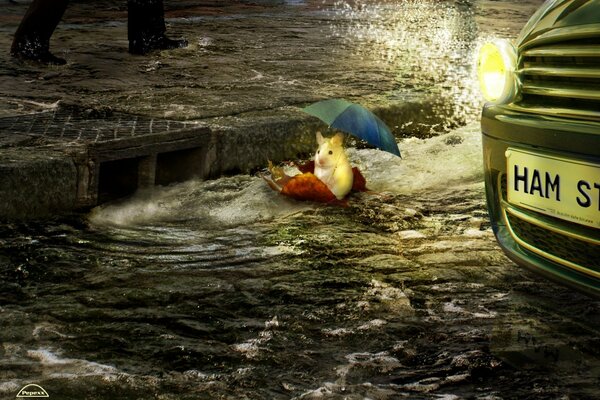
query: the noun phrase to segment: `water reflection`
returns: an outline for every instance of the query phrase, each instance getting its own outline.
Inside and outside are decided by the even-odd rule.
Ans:
[[[336,11],[346,23],[331,26],[333,33],[343,39],[359,59],[368,64],[372,63],[378,68],[394,71],[396,78],[396,82],[393,89],[386,93],[392,99],[401,99],[419,92],[434,93],[444,97],[452,98],[452,110],[441,109],[440,113],[461,124],[474,118],[481,105],[480,97],[474,80],[472,66],[479,43],[486,40],[485,35],[481,35],[475,19],[475,5],[471,2],[444,2],[425,0],[412,0],[399,2],[388,1],[368,2],[335,1]]]
[[[477,122],[444,134],[446,126],[433,128],[434,138],[402,140],[403,160],[375,150],[350,150],[351,161],[363,171],[373,192],[356,196],[345,209],[293,202],[272,192],[257,176],[234,176],[207,182],[193,181],[139,193],[129,199],[99,207],[88,216],[49,221],[0,225],[0,322],[6,329],[0,330],[0,393],[8,399],[27,383],[39,382],[54,398],[74,399],[327,398],[510,398],[574,396],[584,398],[597,396],[599,303],[519,270],[498,251],[487,218],[481,175],[480,136]],[[352,80],[344,75],[323,83],[305,66],[291,72],[280,67],[311,52],[342,65],[353,61],[319,49],[319,36],[312,47],[292,46],[275,55],[268,47],[283,31],[293,43],[305,42],[301,20],[291,33],[286,19],[271,32],[253,37],[254,55],[230,31],[249,36],[253,20],[212,18],[210,39],[193,24],[181,22],[182,30],[196,34],[198,47],[161,58],[159,64],[146,60],[127,66],[163,84],[148,102],[145,90],[134,99],[153,110],[152,100],[168,111],[189,107],[191,117],[200,107],[194,92],[174,92],[157,71],[180,66],[178,77],[199,92],[203,86],[212,90],[211,105],[227,101],[236,106],[253,85],[290,96],[289,86],[327,97],[346,84],[361,93],[382,91],[391,98],[404,98],[419,90],[443,90],[451,107],[470,109],[469,64],[463,63],[481,36],[472,22],[472,2],[398,2],[337,2],[334,10],[311,11],[336,21],[324,34],[337,35],[359,62]],[[232,95],[224,77],[197,74],[204,56],[219,60],[212,67],[229,75],[243,53],[249,69],[238,80],[243,84]],[[389,71],[396,79],[384,88],[364,87],[361,75]],[[118,82],[110,82],[104,95],[129,98],[121,93]],[[122,62],[117,56],[105,68]]]
[[[239,176],[208,182],[188,182],[140,194],[130,199],[97,208],[84,223],[78,219],[42,224],[2,225],[2,293],[1,320],[12,329],[1,331],[0,392],[9,397],[25,384],[36,381],[54,396],[62,398],[125,399],[147,395],[169,399],[226,398],[334,398],[461,397],[526,395],[541,386],[550,397],[568,391],[585,396],[596,388],[598,320],[600,304],[527,274],[517,268],[498,251],[486,215],[480,169],[478,125],[472,125],[432,139],[408,139],[401,143],[406,157],[395,165],[385,152],[364,149],[350,151],[352,162],[360,166],[375,192],[354,196],[347,208],[292,203],[265,187],[259,177]],[[573,361],[586,368],[573,374]]]

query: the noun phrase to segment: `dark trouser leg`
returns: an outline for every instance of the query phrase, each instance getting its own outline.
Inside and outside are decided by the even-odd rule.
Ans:
[[[166,31],[164,17],[163,0],[128,0],[128,28],[129,52],[135,54],[144,54],[152,50],[165,49],[170,49],[187,46],[187,41],[183,40],[174,40],[168,39],[165,35]]]
[[[50,38],[61,19],[67,7],[69,0],[34,0],[31,4],[19,26],[15,34],[11,50],[11,54],[15,56],[38,61],[51,64],[64,64],[65,61],[52,55],[49,51],[49,46]]]

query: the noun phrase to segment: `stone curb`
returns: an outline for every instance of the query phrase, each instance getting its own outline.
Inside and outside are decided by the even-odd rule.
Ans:
[[[118,197],[131,194],[137,189],[154,185],[165,185],[190,179],[210,179],[226,174],[249,173],[266,167],[268,161],[278,162],[310,157],[316,146],[315,135],[316,130],[326,132],[328,128],[317,119],[307,116],[294,106],[267,112],[197,121],[180,130],[98,143],[68,143],[58,140],[49,140],[41,144],[25,135],[0,149],[0,219],[28,219],[49,217],[61,213],[84,210]],[[397,132],[399,126],[406,125],[399,136],[427,136],[427,132],[418,132],[418,126],[429,126],[445,119],[446,115],[438,114],[431,98],[420,101],[392,105],[374,110]]]

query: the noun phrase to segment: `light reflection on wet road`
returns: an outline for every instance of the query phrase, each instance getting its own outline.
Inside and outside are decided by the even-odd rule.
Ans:
[[[362,168],[376,193],[356,195],[346,209],[294,203],[269,190],[259,177],[238,176],[207,182],[191,182],[140,194],[127,201],[97,209],[86,223],[77,220],[2,227],[2,322],[11,328],[2,332],[2,392],[9,395],[28,382],[36,381],[58,398],[143,398],[411,398],[558,398],[567,393],[574,398],[592,398],[597,394],[599,303],[524,272],[510,262],[497,247],[487,220],[478,158],[480,143],[476,124],[429,140],[406,139],[400,143],[406,160],[392,161],[389,155],[375,150],[351,151],[351,160]],[[459,154],[467,160],[449,172],[457,179],[443,177],[429,161],[434,155],[442,166]],[[410,180],[424,179],[419,191]],[[388,169],[399,179],[389,179]]]
[[[205,182],[193,181],[154,190],[97,209],[86,215],[45,222],[2,224],[0,232],[0,395],[12,399],[24,384],[40,383],[54,399],[187,399],[242,398],[425,399],[598,398],[600,303],[523,271],[508,260],[497,247],[487,219],[483,189],[479,130],[475,121],[478,107],[467,65],[458,61],[488,34],[515,34],[520,22],[499,23],[499,16],[524,19],[532,3],[456,1],[457,7],[445,7],[441,2],[409,1],[403,9],[416,25],[407,27],[390,9],[395,2],[353,8],[342,2],[332,3],[340,24],[326,29],[353,49],[355,60],[365,60],[363,71],[387,78],[381,89],[388,98],[410,96],[414,91],[444,89],[451,107],[459,105],[448,124],[426,126],[434,138],[401,140],[402,161],[375,150],[350,150],[350,159],[363,171],[373,192],[353,197],[347,209],[292,202],[270,191],[258,176],[241,175]],[[296,71],[282,80],[277,59],[294,53],[271,54],[269,71],[257,69],[251,54],[248,77],[264,77],[262,82],[243,80],[239,91],[258,85],[283,96],[293,81],[295,90],[313,90],[310,72]],[[217,18],[209,22],[217,39],[200,36],[198,52],[222,61],[221,67],[241,53],[241,45]],[[82,79],[83,85],[108,84],[105,100],[119,95],[122,81],[105,79],[119,46],[108,47],[106,62],[90,72],[100,81],[84,81],[89,54],[73,52],[78,65],[58,76]],[[142,96],[131,101],[135,110],[159,108],[166,113],[178,100],[189,115],[207,110],[164,85],[156,92],[170,100],[156,105]],[[192,79],[212,93],[215,105],[224,88],[218,81],[191,74],[204,61],[199,57],[182,65],[181,80]],[[351,82],[358,95],[375,89],[345,76],[319,87],[320,95],[332,94],[341,83]],[[153,86],[160,70],[181,61],[176,55],[166,61],[142,65]],[[421,44],[414,35],[425,21],[438,24],[436,34]],[[197,30],[193,20],[172,19],[173,27],[187,34]],[[438,50],[407,56],[409,68],[395,69],[404,54],[414,48]],[[250,23],[238,16],[230,22],[246,33]],[[62,33],[65,39],[78,34],[76,21]],[[243,109],[249,104],[234,98],[232,107]],[[269,41],[260,36],[254,44],[268,47]],[[302,40],[300,30],[285,40]],[[52,92],[56,76],[50,76],[47,89]],[[445,67],[430,61],[440,55]],[[138,74],[140,64],[126,66]],[[459,30],[468,19],[471,30]],[[428,73],[410,75],[412,69]]]

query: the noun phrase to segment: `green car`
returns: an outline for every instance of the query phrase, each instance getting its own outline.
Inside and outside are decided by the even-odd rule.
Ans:
[[[486,192],[489,213],[497,240],[508,256],[518,264],[600,298],[600,0],[550,0],[545,2],[523,29],[515,45],[507,41],[496,41],[482,46],[477,67],[482,91],[487,102],[482,113],[483,152]]]

